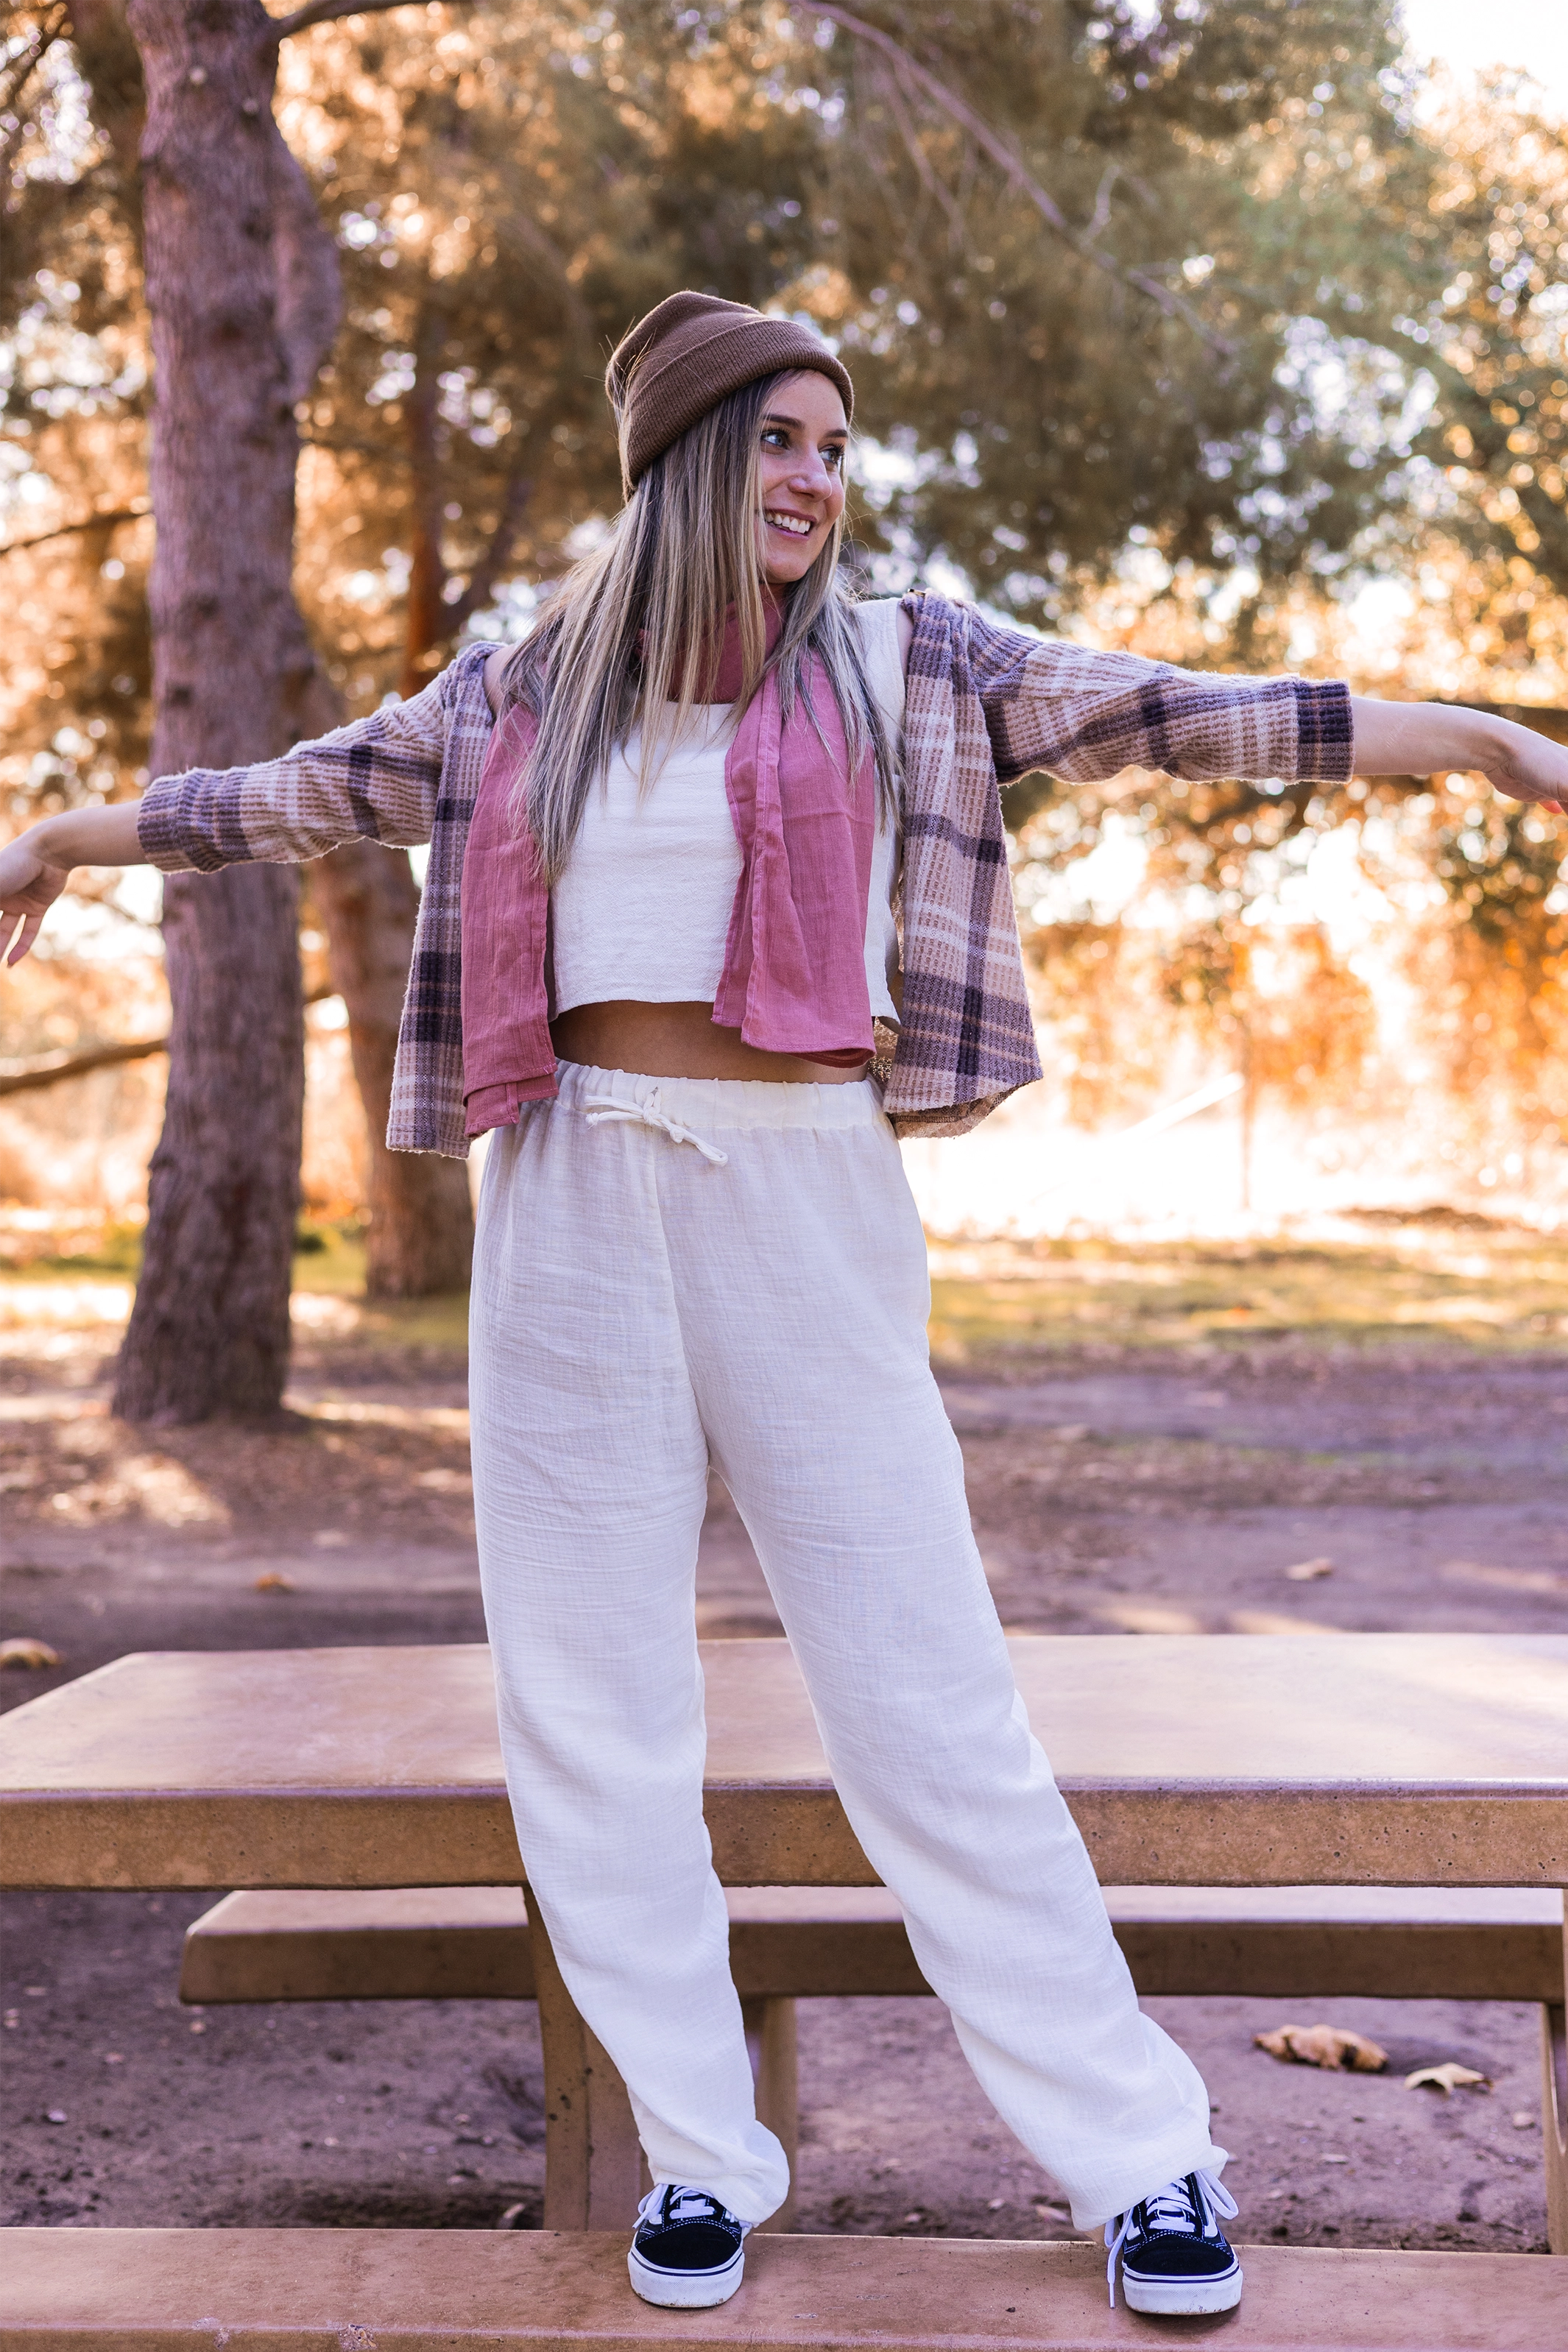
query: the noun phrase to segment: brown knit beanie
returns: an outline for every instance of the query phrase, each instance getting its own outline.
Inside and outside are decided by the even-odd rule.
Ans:
[[[813,371],[829,377],[842,395],[847,419],[852,417],[854,395],[849,373],[813,331],[791,319],[765,314],[752,307],[685,289],[668,296],[630,330],[613,352],[605,383],[618,421],[624,484],[627,496],[649,465],[721,400],[762,378],[783,372]]]

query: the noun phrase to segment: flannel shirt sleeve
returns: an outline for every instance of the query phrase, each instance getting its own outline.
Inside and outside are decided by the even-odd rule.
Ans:
[[[147,861],[164,872],[211,871],[246,861],[289,863],[310,861],[352,838],[368,838],[391,846],[414,846],[429,841],[445,754],[454,666],[415,698],[382,709],[269,761],[222,771],[195,770],[154,781],[142,801],[138,821],[139,841]]]
[[[1119,651],[1102,652],[1058,640],[1037,640],[981,624],[972,637],[972,657],[1000,780],[1005,785],[1033,770],[1045,770],[1068,782],[1098,782],[1134,766],[1190,781],[1215,779],[1343,782],[1352,774],[1353,732],[1349,689],[1342,681],[1318,682],[1293,677],[1258,678],[1193,672]]]

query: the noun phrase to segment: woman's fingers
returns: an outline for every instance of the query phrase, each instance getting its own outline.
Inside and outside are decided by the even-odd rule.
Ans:
[[[68,879],[68,871],[49,866],[16,841],[0,851],[0,949],[6,969],[16,964],[28,953],[37,936],[47,909],[63,890]]]
[[[30,950],[42,926],[43,910],[33,911],[15,903],[0,905],[0,943],[10,941],[8,952],[5,952],[4,961],[7,967],[17,964]]]
[[[1484,771],[1494,788],[1509,796],[1562,814],[1568,803],[1568,750],[1541,735],[1516,726],[1509,728],[1505,761],[1488,764]]]
[[[7,968],[17,963],[28,953],[41,929],[43,918],[39,913],[26,916],[5,959]],[[14,909],[0,910],[3,915],[3,930],[9,930]]]
[[[1488,780],[1495,789],[1506,796],[1540,807],[1550,813],[1563,814],[1563,800],[1554,796],[1552,787],[1528,781],[1510,773],[1489,774]],[[1568,785],[1555,786],[1556,793],[1568,793]]]

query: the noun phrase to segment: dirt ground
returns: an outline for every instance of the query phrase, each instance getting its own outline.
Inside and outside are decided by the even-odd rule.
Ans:
[[[963,1443],[978,1541],[1006,1625],[1126,1638],[1161,1631],[1568,1630],[1568,1297],[1563,1250],[1446,1229],[1315,1251],[939,1253],[934,1337],[946,1400]],[[129,1650],[479,1640],[460,1323],[454,1307],[376,1315],[356,1305],[342,1269],[306,1265],[290,1421],[275,1431],[132,1431],[108,1417],[106,1381],[124,1293],[68,1265],[0,1283],[0,1635],[36,1635],[63,1654],[58,1670],[0,1675],[0,1704],[14,1706]],[[180,1935],[210,1898],[121,1895],[6,1897],[2,1920],[5,2222],[536,2225],[543,2159],[539,2037],[527,2003],[367,2003],[183,2011],[175,1999]],[[1386,2074],[1351,2077],[1282,2066],[1251,2046],[1254,2032],[1284,2021],[1279,2004],[1216,1998],[1150,2003],[1206,2073],[1246,2239],[1535,2251],[1544,2246],[1535,2011],[1514,2005],[1319,2001],[1310,2014],[1369,2032],[1391,2053]],[[996,2121],[965,2070],[941,2005],[932,2000],[802,2003],[802,2228],[1042,2237],[1071,2234],[1058,2190]],[[699,1617],[709,1636],[778,1632],[764,1582],[733,1507],[716,1486],[699,1566]],[[1447,2097],[1403,2087],[1410,2067],[1449,2057],[1480,2069],[1492,2088]]]

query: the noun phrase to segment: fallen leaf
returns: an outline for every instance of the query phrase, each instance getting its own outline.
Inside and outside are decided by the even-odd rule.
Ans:
[[[33,1669],[58,1667],[62,1662],[60,1654],[45,1642],[32,1637],[15,1637],[0,1642],[0,1668],[13,1667]]]
[[[1289,2023],[1278,2029],[1254,2035],[1254,2044],[1282,2062],[1302,2063],[1326,2069],[1343,2069],[1369,2073],[1381,2072],[1387,2063],[1387,2053],[1373,2041],[1354,2032],[1322,2023],[1302,2026]]]
[[[1289,1580],[1302,1582],[1321,1580],[1332,1574],[1334,1564],[1331,1559],[1324,1557],[1305,1561],[1288,1567],[1283,1572]]]
[[[254,1590],[259,1592],[264,1591],[292,1592],[296,1588],[292,1580],[280,1571],[266,1571],[255,1580]]]
[[[1489,2092],[1492,2084],[1484,2074],[1454,2062],[1446,2062],[1439,2064],[1416,2069],[1405,2077],[1405,2087],[1434,2087],[1447,2096],[1459,2087],[1482,2089]]]

